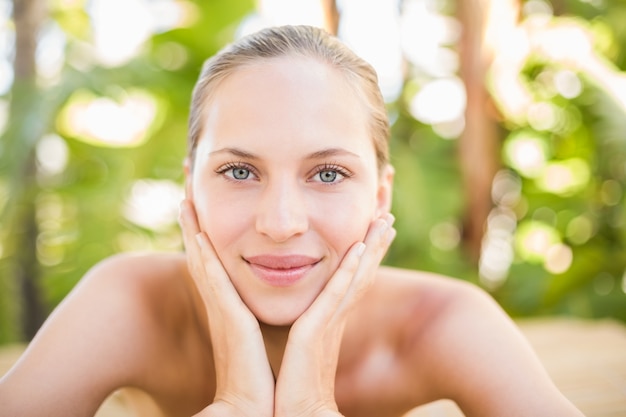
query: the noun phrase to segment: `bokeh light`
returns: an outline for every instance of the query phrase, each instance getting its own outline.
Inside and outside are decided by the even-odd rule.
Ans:
[[[93,39],[96,56],[101,64],[111,66],[118,66],[124,64],[137,55],[144,43],[151,35],[174,28],[189,25],[193,20],[195,6],[191,2],[168,0],[91,0],[88,11],[91,17],[93,26]]]
[[[69,158],[69,151],[66,142],[59,136],[55,134],[47,134],[38,143],[36,147],[36,161],[41,172],[45,175],[53,175],[61,173],[67,165]]]
[[[496,205],[501,206],[513,207],[520,201],[522,194],[522,184],[520,178],[511,171],[509,170],[500,170],[494,177],[492,184],[492,200]]]
[[[615,277],[611,274],[607,272],[604,272],[597,275],[593,280],[593,287],[595,291],[598,295],[605,296],[611,293],[615,287],[616,282]]]
[[[338,32],[338,36],[358,54],[371,64],[378,73],[380,89],[386,101],[393,101],[400,95],[404,81],[403,58],[400,46],[399,15],[400,0],[343,0],[338,2],[338,7],[341,17]],[[376,22],[376,30],[372,30],[372,22]]]
[[[57,83],[60,79],[61,73],[65,63],[65,49],[67,45],[65,32],[55,23],[51,23],[45,29],[37,46],[36,56],[37,72],[41,79],[46,81],[47,86]]]
[[[78,240],[80,236],[75,224],[71,220],[76,218],[77,211],[77,207],[68,201],[63,199],[60,194],[53,192],[46,192],[39,195],[37,199],[37,209],[36,216],[39,232],[36,244],[38,261],[43,265],[48,266],[52,266],[57,265],[63,262],[68,252],[66,252],[68,245]]]
[[[560,274],[566,272],[571,266],[573,259],[573,253],[570,247],[561,243],[557,243],[548,247],[544,262],[544,266],[547,271],[553,274]]]
[[[523,260],[534,263],[543,263],[546,259],[549,249],[554,245],[561,244],[559,232],[551,226],[539,221],[529,220],[525,220],[519,224],[518,228],[515,234],[515,242],[516,252],[520,255]]]
[[[586,161],[580,158],[572,158],[567,160],[550,162],[546,166],[539,177],[536,179],[536,183],[539,188],[545,191],[564,196],[568,196],[580,191],[586,187],[591,177],[590,167]]]
[[[189,52],[184,46],[176,42],[171,41],[155,46],[155,57],[160,67],[169,71],[176,71],[183,67],[187,62],[189,58]]]
[[[437,224],[432,227],[429,234],[430,240],[433,245],[439,249],[445,251],[449,251],[454,249],[461,243],[461,233],[458,226],[454,223],[450,221],[446,221]]]
[[[296,2],[289,0],[259,0],[257,9],[258,15],[262,20],[256,24],[262,25],[263,27],[276,25],[295,24],[306,24],[321,27],[324,23],[324,18],[321,6],[321,2],[316,0],[301,0]]]
[[[123,214],[126,219],[137,225],[149,230],[160,231],[167,229],[177,224],[177,220],[179,211],[180,204],[184,196],[184,191],[181,185],[170,180],[141,179],[133,183],[127,197],[124,205]]]
[[[529,125],[534,129],[538,131],[550,131],[555,129],[559,121],[559,108],[550,102],[538,102],[529,105],[527,113],[527,120]]]
[[[511,134],[505,141],[503,149],[505,159],[508,164],[523,176],[530,178],[534,178],[540,176],[547,165],[549,154],[548,147],[545,140],[533,131],[518,131]]]
[[[10,19],[12,14],[12,2],[6,1],[0,3],[0,95],[6,94],[10,89],[12,85],[14,77],[13,69],[11,64],[14,53],[15,32],[13,24]]]
[[[68,135],[96,145],[119,147],[137,146],[143,143],[147,138],[147,132],[154,122],[157,114],[157,102],[155,98],[145,91],[137,90],[130,90],[117,101],[107,97],[99,97],[85,91],[79,91],[75,93],[61,113],[60,118],[61,129]]]
[[[567,225],[566,232],[566,236],[569,241],[577,245],[581,245],[587,242],[595,233],[593,221],[589,217],[585,215],[581,215],[572,219]]]
[[[454,17],[440,13],[432,7],[432,2],[420,0],[403,1],[402,15],[400,19],[401,45],[405,58],[421,72],[432,78],[441,78],[454,76],[457,72],[459,67],[459,59],[458,54],[452,46],[456,45],[461,35],[461,28],[459,23]]]
[[[582,83],[580,79],[576,74],[576,73],[570,70],[560,70],[555,74],[554,79],[554,85],[556,89],[560,95],[567,99],[572,99],[577,97],[581,94],[582,90]]]
[[[621,184],[616,180],[612,179],[608,179],[603,182],[600,189],[600,197],[603,204],[607,206],[615,206],[619,204],[622,200],[623,194],[623,189]]]
[[[483,113],[502,140],[500,167],[491,186],[492,208],[485,226],[477,265],[460,255],[466,247],[465,221],[472,214],[464,205],[462,183],[455,182],[464,169],[455,162],[457,143],[429,138],[460,138],[466,128],[467,90],[460,70],[463,33],[454,2],[443,0],[339,0],[339,37],[374,66],[394,125],[394,163],[398,169],[399,198],[393,206],[403,227],[388,259],[474,280],[478,271],[480,283],[511,308],[517,309],[515,289],[527,270],[545,269],[538,279],[549,277],[561,300],[584,287],[593,296],[605,296],[620,288],[626,293],[626,270],[616,268],[606,273],[593,268],[594,256],[612,262],[615,246],[623,244],[625,167],[621,144],[626,108],[626,74],[621,63],[623,36],[603,13],[592,20],[563,16],[567,1],[559,6],[556,14],[548,0],[492,2],[484,17],[481,44],[488,96]],[[36,253],[46,275],[70,263],[91,262],[114,251],[180,249],[182,245],[176,219],[182,195],[179,154],[172,152],[167,138],[184,136],[181,109],[165,102],[179,100],[178,90],[168,98],[160,92],[172,86],[190,88],[201,58],[220,43],[270,25],[301,24],[324,26],[323,1],[262,0],[236,5],[240,13],[256,5],[256,10],[241,22],[229,5],[176,0],[58,0],[50,3],[49,17],[39,34],[36,62],[38,87],[48,95],[41,109],[73,92],[49,131],[41,132],[35,148],[38,234]],[[0,96],[0,134],[8,126],[15,38],[11,1],[0,2]],[[15,179],[0,178],[0,210],[7,206]],[[541,298],[530,293],[548,282],[527,282],[521,304]],[[151,70],[142,90],[128,88],[139,70]],[[96,233],[85,225],[84,210],[107,226]],[[0,257],[13,255],[10,238],[0,241]],[[74,200],[95,201],[102,195],[115,204],[93,204],[88,208]],[[405,189],[421,197],[416,203],[406,197]],[[72,247],[87,242],[78,255]],[[519,21],[514,2],[523,9]],[[189,27],[200,20],[211,25]],[[600,0],[582,0],[597,7]],[[421,207],[422,201],[439,201]]]
[[[478,268],[481,282],[484,286],[490,289],[494,289],[501,285],[506,279],[510,268],[515,258],[514,241],[515,232],[517,227],[517,219],[515,213],[509,209],[505,208],[495,208],[489,215],[485,234],[484,234]]]
[[[463,82],[458,77],[452,77],[448,78],[441,78],[425,83],[418,92],[414,95],[409,104],[409,109],[413,117],[426,124],[436,124],[452,122],[458,120],[462,120],[464,116],[466,104],[466,94]]]

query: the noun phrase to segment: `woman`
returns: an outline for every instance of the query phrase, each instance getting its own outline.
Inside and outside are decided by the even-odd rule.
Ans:
[[[193,95],[186,174],[186,200],[182,203],[180,220],[187,254],[119,255],[96,266],[50,317],[18,363],[0,384],[0,408],[3,416],[90,416],[113,390],[127,386],[135,404],[149,416],[399,416],[417,406],[442,398],[454,399],[467,416],[582,416],[556,389],[516,327],[488,296],[468,283],[429,274],[379,266],[395,234],[390,207],[393,172],[387,156],[388,124],[374,70],[331,36],[311,27],[283,27],[264,30],[226,48],[206,63]]]

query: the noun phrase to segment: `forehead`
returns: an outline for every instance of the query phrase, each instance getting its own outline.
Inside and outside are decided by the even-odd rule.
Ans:
[[[296,93],[301,97],[312,95],[318,96],[322,93],[336,91],[342,94],[347,99],[357,99],[356,88],[344,72],[330,64],[311,57],[287,55],[279,57],[267,58],[260,58],[254,61],[240,66],[233,70],[231,74],[226,77],[216,89],[215,95],[219,95],[222,90],[227,90],[231,93],[235,90],[243,90],[249,93],[259,94],[268,93],[273,97],[277,98],[276,93],[285,90]]]
[[[204,136],[211,136],[211,142],[218,142],[225,138],[256,137],[267,141],[268,134],[277,136],[281,139],[292,142],[296,138],[302,140],[314,137],[336,141],[354,137],[367,138],[371,141],[368,129],[368,114],[367,107],[346,74],[330,65],[311,58],[301,57],[283,57],[263,60],[239,68],[227,77],[216,87],[206,108]]]

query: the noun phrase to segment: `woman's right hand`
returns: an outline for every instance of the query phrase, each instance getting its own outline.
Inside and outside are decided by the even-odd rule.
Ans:
[[[216,373],[216,394],[213,403],[196,416],[212,416],[261,417],[273,415],[274,399],[274,378],[270,367],[258,321],[242,301],[219,259],[206,233],[200,230],[193,204],[190,200],[184,200],[181,205],[180,220],[187,257],[188,267],[206,308]]]

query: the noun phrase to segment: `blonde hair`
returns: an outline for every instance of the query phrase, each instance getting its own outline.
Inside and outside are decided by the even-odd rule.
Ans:
[[[240,68],[264,60],[288,56],[306,57],[316,59],[341,71],[354,89],[356,94],[360,95],[369,112],[370,130],[376,153],[379,172],[388,162],[389,124],[384,101],[378,85],[377,75],[373,67],[349,49],[345,44],[321,29],[309,26],[283,26],[268,28],[247,36],[226,47],[205,62],[198,80],[193,91],[189,121],[188,144],[189,157],[193,165],[197,144],[203,133],[203,122],[206,118],[206,109],[213,93],[221,81]]]

